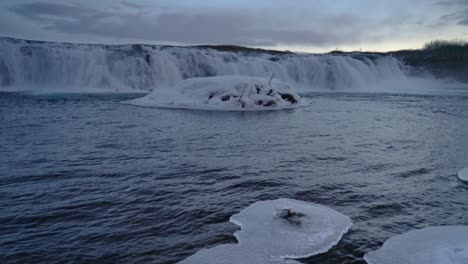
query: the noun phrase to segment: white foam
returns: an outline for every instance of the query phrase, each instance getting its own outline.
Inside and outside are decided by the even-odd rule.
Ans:
[[[140,90],[125,88],[116,89],[87,87],[81,88],[72,87],[64,89],[63,87],[51,86],[33,87],[30,85],[26,86],[22,86],[6,88],[0,91],[1,92],[18,92],[25,93],[31,95],[56,94],[140,94],[145,95],[149,93],[148,91]]]
[[[429,75],[419,78],[411,77],[411,69],[392,56],[365,54],[321,55],[307,54],[283,54],[228,52],[197,48],[137,45],[97,45],[35,42],[0,38],[0,91],[20,91],[25,87],[33,91],[43,90],[46,94],[51,86],[65,91],[70,89],[81,92],[88,92],[89,88],[107,89],[111,92],[126,90],[139,90],[150,91],[172,86],[178,81],[194,77],[247,75],[267,78],[274,72],[277,79],[290,84],[301,93],[328,92],[352,92],[434,94],[466,95],[468,91],[466,84],[450,84],[444,81],[438,81]]]
[[[236,263],[298,263],[291,260],[311,256],[325,252],[338,243],[352,225],[350,218],[330,208],[315,204],[289,199],[279,199],[275,200],[256,202],[230,218],[230,221],[240,226],[241,230],[234,234],[240,243],[219,246],[209,249],[202,249],[194,255],[180,262],[185,264]],[[289,218],[281,217],[278,212],[286,209],[300,214]]]
[[[468,226],[440,226],[411,231],[391,238],[386,241],[381,249],[365,254],[364,259],[370,264],[392,264],[396,263],[401,264],[464,264],[468,263]]]
[[[335,55],[289,54],[247,53],[223,52],[210,49],[131,45],[121,45],[115,46],[76,44],[30,42],[0,38],[0,90],[13,89],[23,86],[33,86],[38,90],[51,86],[56,86],[62,89],[82,89],[93,87],[115,90],[129,89],[138,90],[154,90],[172,85],[181,80],[198,77],[233,75],[247,75],[267,78],[275,71],[277,79],[289,83],[295,87],[304,87],[308,92],[312,89],[321,91],[346,90],[364,87],[378,87],[383,80],[396,80],[403,83],[407,78],[406,69],[401,62],[391,56],[363,55],[358,54],[341,56]]]
[[[292,108],[306,105],[305,103],[296,92],[293,91],[287,84],[275,81],[271,82],[271,86],[268,79],[246,76],[220,76],[216,77],[196,78],[182,81],[173,87],[167,87],[159,89],[144,97],[126,102],[137,106],[154,107],[191,109],[237,111],[262,110],[274,110]],[[286,95],[291,96],[295,102],[282,98]]]
[[[458,177],[460,180],[468,182],[468,167],[466,167],[464,168],[458,172]]]

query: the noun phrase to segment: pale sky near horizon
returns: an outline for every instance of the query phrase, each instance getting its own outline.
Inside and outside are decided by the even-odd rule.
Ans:
[[[468,0],[332,0],[238,0],[234,1],[210,0],[92,0],[71,0],[67,1],[53,0],[1,0],[0,5],[0,36],[49,41],[114,44],[121,43],[142,43],[184,45],[207,44],[229,44],[285,50],[312,52],[321,52],[337,49],[379,51],[420,48],[427,41],[438,39],[468,39]]]

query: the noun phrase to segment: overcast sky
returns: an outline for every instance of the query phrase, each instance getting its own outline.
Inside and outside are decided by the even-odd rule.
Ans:
[[[0,0],[0,35],[5,36],[39,40],[94,43],[143,43],[184,45],[199,44],[232,44],[258,47],[316,52],[333,50],[337,48],[345,50],[393,50],[407,48],[419,48],[427,41],[437,39],[468,39],[468,0],[231,0],[83,0]]]

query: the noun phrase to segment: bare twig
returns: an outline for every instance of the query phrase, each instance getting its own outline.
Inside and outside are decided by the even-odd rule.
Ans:
[[[253,89],[253,88],[252,86],[249,92],[248,97],[249,99],[251,94],[251,93]]]
[[[270,78],[269,83],[270,89],[271,87],[271,83],[275,75],[275,73],[274,71]]]
[[[243,96],[245,90],[247,86],[246,84],[243,85],[244,87],[240,97],[239,98],[239,102],[240,102]]]

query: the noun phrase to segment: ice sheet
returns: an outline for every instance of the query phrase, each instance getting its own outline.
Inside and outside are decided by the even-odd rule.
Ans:
[[[202,249],[194,255],[180,262],[185,264],[236,263],[295,263],[292,259],[307,257],[325,252],[338,243],[342,237],[352,226],[352,222],[350,218],[330,208],[316,204],[290,199],[279,199],[275,200],[256,202],[230,218],[229,220],[242,228],[235,234],[240,244],[221,245],[210,249]]]
[[[391,238],[386,241],[381,249],[365,254],[364,259],[370,264],[393,264],[397,263],[402,264],[468,264],[468,226],[440,226],[411,231]]]

